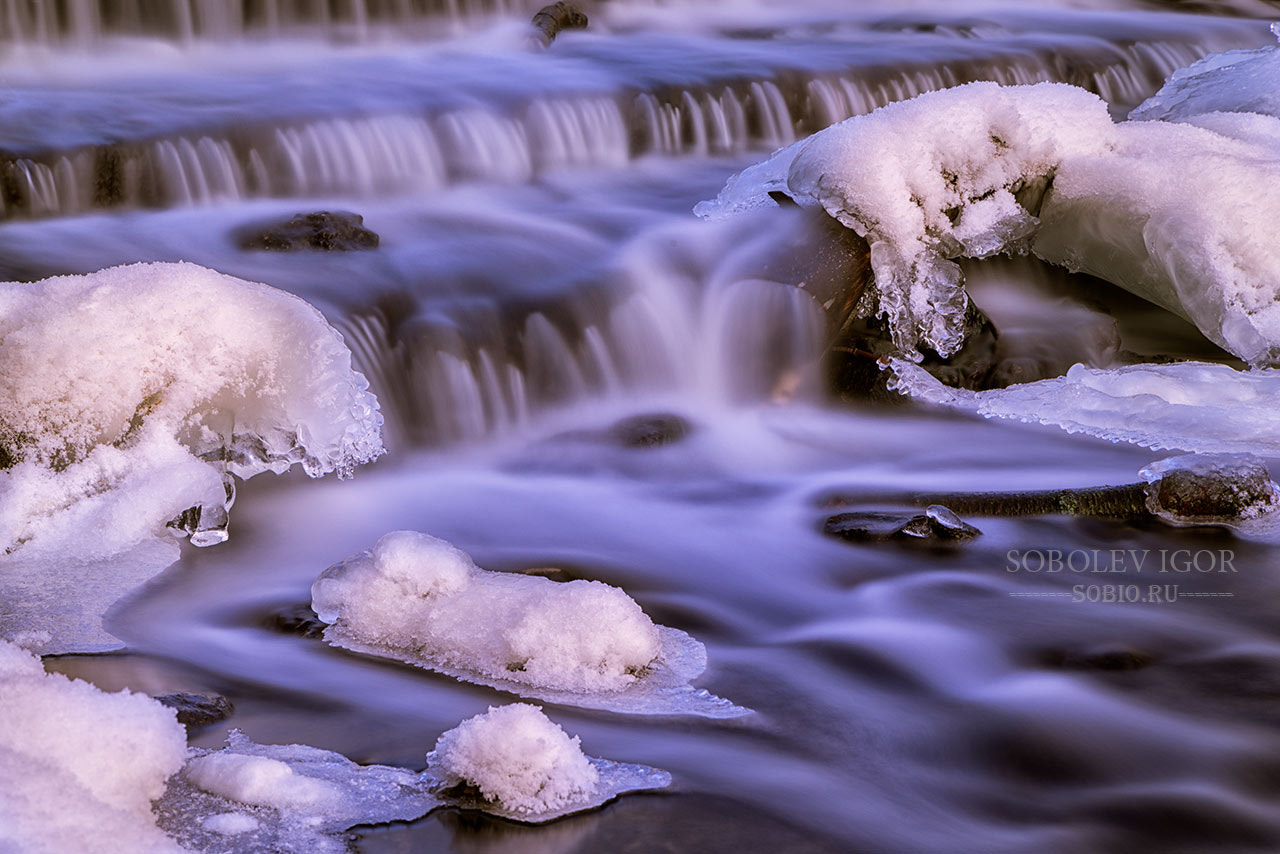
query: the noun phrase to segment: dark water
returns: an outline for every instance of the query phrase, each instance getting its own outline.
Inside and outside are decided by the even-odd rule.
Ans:
[[[1158,454],[1031,426],[990,423],[910,405],[828,403],[822,388],[825,318],[806,294],[760,273],[803,241],[807,224],[785,210],[706,225],[688,212],[734,172],[779,145],[876,104],[969,79],[1067,80],[1099,91],[1121,117],[1176,68],[1208,52],[1269,42],[1265,22],[1136,8],[1092,11],[919,4],[600,4],[586,33],[563,34],[548,52],[529,50],[515,4],[215,4],[149,8],[139,4],[60,5],[57,27],[16,1],[4,6],[0,274],[25,279],[137,260],[184,259],[287,289],[315,302],[345,334],[387,411],[389,455],[348,482],[259,477],[241,488],[228,544],[195,551],[109,617],[127,652],[54,664],[110,688],[218,691],[236,703],[237,715],[193,740],[214,747],[232,725],[261,742],[306,742],[366,761],[418,767],[442,730],[509,697],[271,630],[269,614],[304,601],[318,572],[394,529],[415,528],[451,540],[493,570],[552,566],[623,587],[657,620],[704,641],[711,663],[702,685],[759,713],[731,723],[638,718],[547,707],[590,754],[669,768],[674,788],[537,829],[450,811],[353,835],[358,851],[845,851],[996,852],[1269,851],[1280,845],[1280,653],[1275,552],[1219,532],[1058,518],[972,519],[984,536],[960,546],[839,543],[820,534],[830,495],[883,497],[910,491],[1006,490],[1125,483]],[[1025,263],[973,265],[974,295],[1044,364],[1103,359],[1118,346],[1105,307],[1121,315],[1119,346],[1140,353],[1212,354],[1186,326],[1089,283]],[[245,223],[333,207],[358,211],[383,240],[377,252],[285,255],[240,251],[230,235]],[[1092,550],[1140,551],[1151,561],[1143,573],[1031,573],[1036,554]],[[607,429],[620,418],[674,412],[693,425],[686,438],[662,447],[622,447]],[[1176,604],[1070,601],[1073,585],[1178,584]],[[1156,572],[1177,551],[1231,555],[1233,572]]]

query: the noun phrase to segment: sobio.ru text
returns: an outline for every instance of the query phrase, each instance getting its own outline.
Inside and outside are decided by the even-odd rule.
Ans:
[[[1010,550],[1007,554],[1006,572],[1053,573],[1069,572],[1074,573],[1235,573],[1233,550],[1062,550],[1050,549],[1046,550]]]

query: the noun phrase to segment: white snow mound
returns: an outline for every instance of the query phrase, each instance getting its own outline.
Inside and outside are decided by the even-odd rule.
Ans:
[[[335,646],[404,661],[469,681],[552,702],[643,714],[695,714],[726,718],[743,714],[747,711],[688,685],[706,666],[705,648],[686,633],[656,625],[624,591],[601,582],[582,580],[559,583],[540,577],[482,570],[468,555],[443,540],[410,530],[385,534],[374,547],[326,569],[312,586],[312,606],[321,620],[329,624],[323,637]]]
[[[581,750],[577,736],[571,738],[536,706],[519,703],[490,708],[487,713],[470,718],[442,735],[428,758],[428,770],[445,787],[463,784],[477,788],[483,797],[519,814],[539,813],[563,808],[575,802],[590,799],[596,791],[600,775]]]

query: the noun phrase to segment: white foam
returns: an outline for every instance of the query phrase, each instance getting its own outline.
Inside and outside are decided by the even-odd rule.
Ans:
[[[323,572],[312,587],[313,609],[328,626],[324,638],[336,646],[404,661],[468,681],[551,702],[641,714],[695,714],[724,718],[747,712],[688,684],[706,668],[705,649],[683,632],[655,625],[625,592],[599,582],[580,580],[562,584],[538,577],[481,570],[468,556],[445,541],[416,532],[402,531],[385,535],[372,550],[355,555]]]

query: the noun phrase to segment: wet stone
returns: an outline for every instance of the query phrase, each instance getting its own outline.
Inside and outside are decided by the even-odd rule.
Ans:
[[[238,230],[234,236],[238,247],[247,250],[287,251],[311,250],[340,251],[370,250],[378,248],[380,240],[376,233],[364,227],[362,215],[344,211],[301,213],[283,223],[250,225]]]
[[[269,614],[263,623],[267,628],[283,633],[297,635],[308,638],[321,638],[326,627],[308,604],[295,604],[284,606]]]
[[[234,706],[226,697],[219,695],[207,695],[191,693],[173,693],[154,697],[161,704],[176,710],[178,722],[189,727],[202,727],[217,723],[231,716],[234,711]]]
[[[1176,469],[1164,473],[1159,480],[1151,485],[1153,500],[1161,510],[1177,518],[1192,519],[1233,518],[1251,515],[1258,509],[1270,506],[1274,500],[1274,492],[1269,474],[1265,466],[1260,462],[1255,465],[1242,467],[1229,472]]]
[[[542,44],[549,45],[561,31],[572,29],[585,29],[589,23],[587,15],[575,4],[557,0],[557,2],[542,7],[532,16],[532,23]]]
[[[693,428],[688,420],[676,414],[661,414],[643,415],[626,418],[613,425],[609,431],[610,437],[620,445],[631,448],[644,448],[664,446],[678,442],[690,434]]]
[[[824,526],[824,533],[835,538],[855,542],[917,541],[928,542],[966,541],[981,534],[980,530],[964,522],[949,509],[940,505],[930,505],[924,512],[900,511],[859,511],[837,514],[828,518]]]
[[[1047,666],[1066,669],[1109,671],[1113,672],[1130,671],[1142,669],[1153,663],[1154,658],[1150,653],[1124,645],[1104,645],[1078,649],[1063,649],[1047,651],[1042,658]]]

